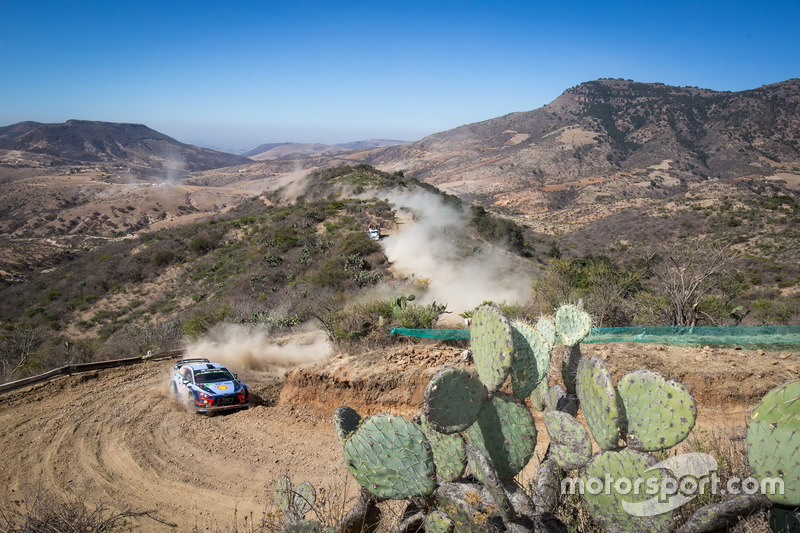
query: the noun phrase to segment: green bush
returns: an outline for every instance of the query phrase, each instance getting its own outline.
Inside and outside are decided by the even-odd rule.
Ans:
[[[371,254],[380,250],[380,245],[374,241],[370,240],[365,231],[361,232],[352,232],[346,235],[340,242],[340,250],[343,255],[348,256],[358,254],[363,257],[367,257]]]
[[[159,249],[154,251],[151,257],[151,260],[154,265],[160,267],[166,266],[173,262],[176,258],[176,254],[172,250],[166,249]]]
[[[349,275],[346,269],[345,259],[339,255],[328,259],[320,265],[317,271],[312,277],[312,281],[316,286],[338,289],[349,279]]]
[[[198,255],[202,255],[212,250],[216,247],[218,240],[215,236],[207,233],[203,233],[192,239],[190,246],[190,250]]]

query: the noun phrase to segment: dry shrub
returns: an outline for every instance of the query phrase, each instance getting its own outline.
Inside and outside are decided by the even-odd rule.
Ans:
[[[9,533],[41,533],[57,531],[63,533],[112,533],[139,530],[143,518],[154,520],[163,524],[168,524],[155,516],[151,511],[137,512],[130,509],[117,511],[102,503],[92,508],[74,496],[57,497],[40,489],[32,495],[11,503],[9,507],[0,507],[0,530]]]

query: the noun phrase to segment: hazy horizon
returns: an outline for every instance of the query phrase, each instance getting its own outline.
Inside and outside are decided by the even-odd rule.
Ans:
[[[125,4],[91,1],[72,4],[35,1],[5,5],[0,42],[8,52],[0,82],[0,125],[22,121],[63,122],[71,118],[144,124],[183,142],[245,151],[263,143],[286,142],[335,144],[367,139],[416,140],[437,132],[515,112],[540,108],[570,87],[599,78],[619,78],[728,91],[747,90],[799,76],[800,32],[795,31],[800,8],[798,2],[678,2],[659,4],[622,2],[614,5],[580,2],[567,5],[540,2],[336,3],[313,1],[302,3],[252,2],[225,4],[210,2],[144,2]]]

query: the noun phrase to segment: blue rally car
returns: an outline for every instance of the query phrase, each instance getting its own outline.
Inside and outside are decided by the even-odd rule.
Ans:
[[[176,362],[173,366],[175,372],[171,380],[170,388],[178,400],[187,402],[189,408],[195,412],[208,412],[224,410],[249,408],[249,391],[245,384],[241,382],[223,365],[216,363],[212,363],[207,359],[187,359]]]

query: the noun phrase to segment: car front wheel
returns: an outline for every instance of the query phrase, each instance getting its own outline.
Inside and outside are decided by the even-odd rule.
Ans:
[[[192,413],[197,413],[197,407],[195,403],[194,395],[190,392],[189,392],[187,396],[187,406],[188,410]]]

